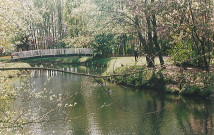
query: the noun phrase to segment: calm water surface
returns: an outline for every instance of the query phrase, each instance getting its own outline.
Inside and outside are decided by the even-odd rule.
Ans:
[[[22,81],[24,83],[30,82],[32,91],[41,92],[45,89],[47,91],[51,91],[46,98],[36,99],[26,102],[19,100],[16,103],[32,110],[31,117],[42,117],[49,121],[35,124],[31,124],[24,126],[23,130],[19,130],[20,134],[51,135],[114,135],[189,135],[214,134],[213,128],[214,112],[214,106],[213,101],[192,100],[183,98],[179,96],[173,96],[161,94],[150,90],[143,90],[124,87],[109,83],[104,83],[105,90],[111,89],[113,92],[107,94],[104,90],[93,78],[89,77],[66,74],[48,71],[33,71],[30,78],[20,79],[14,82],[13,86],[20,86]],[[84,67],[73,67],[65,66],[64,69],[71,71],[97,74],[95,69],[91,69]]]

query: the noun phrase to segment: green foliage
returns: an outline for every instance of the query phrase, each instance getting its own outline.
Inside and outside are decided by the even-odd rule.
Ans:
[[[197,56],[196,52],[194,51],[193,50],[192,42],[187,41],[183,40],[184,41],[174,40],[178,42],[175,42],[175,46],[172,48],[171,52],[171,56],[174,62],[175,63],[182,64],[180,65],[187,66],[192,65],[196,66],[197,62],[196,64],[192,59],[196,58]]]
[[[162,90],[167,93],[176,94],[180,94],[191,97],[198,97],[205,98],[209,97],[212,93],[214,86],[214,75],[209,73],[203,72],[199,72],[198,69],[191,68],[188,70],[181,70],[184,68],[179,68],[175,70],[170,69],[166,69],[162,70],[161,69],[157,70],[146,68],[142,68],[142,66],[133,66],[129,67],[121,67],[117,69],[116,70],[116,74],[131,74],[119,77],[114,78],[113,81],[118,83],[121,84],[131,86],[157,90]]]
[[[180,93],[187,96],[193,96],[191,97],[195,96],[195,97],[200,95],[201,90],[200,86],[194,85],[193,86],[187,85],[189,86],[184,87],[186,88]]]
[[[204,97],[209,97],[212,93],[212,87],[208,86],[206,86],[206,88],[205,86],[203,90],[202,88],[201,96]]]
[[[132,48],[128,48],[127,51],[128,56],[129,55],[133,55],[134,50]]]
[[[181,94],[186,96],[195,97],[203,97],[205,98],[210,96],[212,92],[211,88],[209,87],[207,87],[201,88],[201,86],[195,85],[187,85],[183,91],[181,91]]]
[[[206,70],[207,71],[209,70],[210,60],[212,51],[211,47],[212,48],[214,43],[209,41],[213,41],[213,30],[214,24],[212,23],[214,17],[212,12],[214,8],[212,3],[214,2],[211,0],[203,0],[201,1],[197,0],[190,2],[188,2],[184,0],[182,0],[182,2],[175,1],[171,1],[171,4],[170,4],[164,8],[165,12],[163,12],[162,16],[169,17],[168,19],[163,19],[163,23],[168,22],[170,22],[169,23],[168,27],[164,27],[169,30],[168,33],[169,36],[166,37],[167,40],[171,40],[172,43],[175,43],[175,51],[173,51],[172,55],[177,54],[176,58],[174,60],[179,63],[184,65],[185,66],[196,66]],[[184,15],[185,16],[187,16],[191,17],[191,22],[189,19],[185,19]],[[168,39],[170,35],[171,39]],[[206,14],[207,17],[203,16]],[[176,5],[177,6],[172,6],[172,5]],[[180,8],[175,8],[175,7],[179,7]],[[166,14],[167,11],[169,14]]]
[[[48,47],[48,49],[59,48],[65,48],[66,46],[65,42],[61,41],[60,41],[56,43],[51,46]]]
[[[201,97],[205,98],[210,96],[212,92],[213,88],[213,81],[214,76],[212,74],[206,73],[202,73],[195,71],[184,71],[184,72],[176,74],[178,78],[174,77],[177,82],[175,82],[175,83],[180,90],[180,94],[187,96],[194,97]]]
[[[131,86],[139,87],[157,90],[164,90],[166,83],[163,76],[161,71],[151,71],[151,69],[143,68],[140,66],[132,66],[127,69],[127,68],[122,67],[116,70],[116,72],[119,72],[119,74],[125,74],[135,72],[140,70],[140,72],[135,73],[119,77],[115,78],[114,82],[115,81],[120,84]]]
[[[148,80],[149,81],[145,83],[147,87],[157,90],[164,90],[166,84],[163,76],[161,72],[162,71],[155,72],[153,71],[152,77]]]
[[[92,44],[93,48],[95,48],[94,52],[100,54],[104,56],[107,56],[111,54],[112,52],[112,48],[111,44],[114,37],[114,36],[110,34],[106,34],[102,33],[104,34],[96,35]]]
[[[174,45],[175,44],[173,44],[166,40],[159,40],[160,45],[161,43],[161,48],[163,56],[170,56],[168,55],[172,54],[172,49]]]

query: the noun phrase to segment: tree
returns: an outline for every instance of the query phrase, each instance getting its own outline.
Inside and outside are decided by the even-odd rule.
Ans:
[[[5,48],[7,49],[11,49],[14,48],[14,44],[13,46],[11,40],[15,38],[15,37],[21,33],[23,33],[26,28],[25,22],[22,20],[24,9],[23,11],[22,4],[17,0],[11,0],[13,1],[7,0],[0,0],[0,45]]]
[[[10,49],[14,50],[16,48],[15,45],[19,44],[21,39],[27,35],[29,35],[30,34],[32,29],[30,26],[31,22],[37,23],[40,21],[41,21],[40,15],[36,12],[37,10],[33,5],[33,3],[29,1],[19,0],[1,0],[0,3],[0,38],[1,36],[0,40],[1,46],[4,46],[4,48]]]
[[[114,36],[110,34],[106,35],[108,34],[102,33],[104,34],[96,35],[92,44],[92,48],[93,47],[95,48],[95,52],[104,56],[106,56],[111,55],[112,51],[112,47],[111,44]]]
[[[155,64],[154,61],[155,56],[158,55],[159,57],[160,62],[162,66],[164,65],[164,61],[163,59],[161,47],[158,41],[159,40],[158,35],[158,26],[160,21],[156,19],[158,18],[161,7],[162,2],[161,1],[157,1],[151,0],[152,1],[144,0],[137,0],[135,1],[128,1],[130,6],[129,5],[129,10],[134,18],[134,22],[135,30],[141,43],[144,47],[144,52],[146,53],[146,57],[147,63],[149,67],[154,67]]]
[[[164,4],[164,9],[161,16],[163,21],[162,29],[162,31],[171,37],[172,42],[174,42],[177,47],[176,52],[182,55],[187,57],[182,57],[183,59],[179,62],[192,63],[197,63],[197,66],[202,68],[208,71],[213,50],[213,25],[214,27],[213,20],[214,17],[213,12],[213,0],[195,0],[191,1],[183,0],[181,1],[171,0]],[[184,50],[189,50],[189,53],[179,53]],[[174,58],[180,57],[179,55]],[[181,43],[183,45],[177,45]],[[175,59],[178,60],[180,59]]]
[[[37,11],[35,11],[33,12],[37,12],[42,16],[42,20],[38,23],[34,23],[33,20],[30,25],[32,31],[31,32],[33,41],[31,42],[32,46],[36,46],[37,47],[32,49],[47,48],[52,48],[54,44],[61,40],[65,37],[66,31],[66,27],[63,21],[63,16],[64,4],[62,0],[58,0],[54,1],[50,0],[34,0],[33,3],[34,6],[40,10]]]

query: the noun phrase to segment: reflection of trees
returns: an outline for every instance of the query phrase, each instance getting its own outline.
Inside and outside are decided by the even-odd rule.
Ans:
[[[60,85],[64,86],[66,91],[69,91],[69,94],[75,93],[75,97],[74,102],[78,104],[77,105],[71,108],[66,108],[66,114],[67,114],[66,118],[64,118],[66,122],[65,125],[68,125],[70,130],[72,130],[72,134],[87,134],[88,122],[87,116],[86,114],[87,112],[85,108],[86,108],[86,103],[85,105],[84,98],[85,98],[82,92],[82,84],[84,81],[82,77],[76,76],[72,76],[68,74],[65,74],[64,78],[65,78],[64,82],[60,83]],[[68,66],[69,70],[71,70],[75,71],[75,68]],[[79,120],[74,120],[77,119]]]
[[[165,103],[164,98],[161,94],[161,96],[152,96],[151,99],[144,103],[146,103],[146,111],[149,112],[153,112],[159,110],[161,110],[162,111],[155,112],[157,113],[152,113],[148,115],[145,116],[146,118],[147,116],[150,123],[151,129],[147,132],[153,135],[159,135],[161,134],[161,130],[162,124],[164,117],[164,111],[166,111],[163,108],[165,107]],[[164,110],[162,110],[160,109],[163,109]],[[148,126],[147,124],[146,126]]]
[[[107,86],[114,90],[113,94],[110,97],[115,99],[117,103],[114,104],[110,107],[103,108],[103,109],[99,111],[98,120],[100,124],[100,128],[102,129],[103,133],[112,133],[116,134],[117,133],[122,134],[124,133],[129,134],[136,133],[141,134],[145,133],[154,134],[160,134],[162,122],[164,118],[164,111],[162,110],[165,106],[165,104],[163,96],[153,96],[149,95],[152,93],[142,92],[131,91],[133,90],[129,89],[124,90],[124,89],[118,86]],[[100,92],[100,88],[98,93],[97,93],[96,97],[102,97],[100,98],[96,98],[98,104],[102,104],[103,102],[107,102],[112,101],[106,94],[105,92]]]
[[[161,134],[160,132],[161,124],[163,120],[164,116],[163,118],[164,114],[164,110],[163,110],[158,113],[152,114],[150,118],[151,118],[151,122],[153,126],[152,125],[152,130],[150,131],[154,132],[153,131],[155,132],[151,134],[157,134],[157,135]],[[157,100],[154,96],[153,99],[153,110],[159,110],[157,109],[163,108],[165,107],[164,98],[162,97],[159,102]],[[160,103],[160,104],[157,103],[161,102]],[[159,105],[160,107],[157,106]]]
[[[71,123],[67,120],[74,119],[85,113],[83,108],[85,108],[85,104],[81,102],[84,97],[80,94],[76,94],[76,90],[81,90],[82,77],[72,76],[68,74],[62,75],[63,74],[54,75],[48,71],[38,71],[32,73],[32,78],[26,78],[19,80],[15,81],[11,88],[16,88],[14,91],[14,98],[7,101],[8,108],[5,108],[5,111],[0,112],[1,120],[8,119],[7,121],[0,121],[0,133],[10,133],[8,130],[17,129],[17,133],[23,126],[23,131],[27,134],[32,134],[36,132],[49,133],[53,131],[58,132],[67,131],[71,128],[76,129],[72,132],[79,134],[86,134],[87,124],[84,119],[77,121]],[[74,103],[80,104],[74,108]],[[2,114],[6,111],[5,115]],[[78,128],[82,126],[84,128]],[[69,126],[72,125],[72,127]]]
[[[110,104],[113,102],[97,83],[93,82],[93,79],[89,78],[66,74],[49,75],[48,71],[44,71],[44,73],[38,73],[40,77],[31,78],[32,84],[35,80],[37,84],[33,87],[39,90],[41,85],[47,80],[47,76],[53,77],[46,86],[49,90],[50,88],[57,95],[61,94],[63,98],[68,97],[75,94],[75,98],[74,102],[77,102],[77,105],[71,108],[54,109],[53,113],[48,114],[48,118],[55,120],[59,113],[63,117],[59,120],[66,120],[59,127],[70,131],[71,128],[73,134],[88,134],[94,125],[96,133],[99,129],[102,134],[120,134],[125,133],[130,134],[134,132],[140,134],[152,134],[157,135],[165,133],[169,133],[166,129],[172,130],[173,126],[176,128],[174,133],[187,134],[212,134],[212,130],[213,125],[212,116],[213,109],[211,103],[202,101],[196,102],[193,100],[189,100],[182,98],[179,99],[172,96],[171,100],[169,98],[153,91],[145,91],[141,92],[130,88],[125,89],[119,86],[111,84],[109,85],[103,84],[106,89],[109,88],[114,91],[111,95],[116,101],[129,110],[127,110],[122,108],[116,104]],[[41,99],[41,107],[47,107],[54,108],[56,104],[55,105],[52,101],[50,105],[46,100]],[[31,106],[36,112],[37,104],[33,102],[26,104],[27,107]],[[37,111],[38,118],[42,115],[41,111]],[[54,127],[50,126],[45,128],[45,130],[53,128]],[[42,91],[46,87],[41,87]],[[172,122],[171,118],[176,120]],[[72,103],[71,99],[68,104]],[[82,71],[86,71],[84,67]],[[76,95],[74,91],[78,92]],[[167,108],[162,110],[165,106]],[[154,113],[148,113],[150,112],[156,112]],[[62,123],[57,121],[57,123]],[[28,106],[31,103],[33,104]]]
[[[200,104],[197,103],[193,101],[180,100],[179,104],[177,104],[174,111],[175,111],[176,117],[177,120],[181,130],[182,130],[183,134],[212,134],[212,132],[211,128],[213,127],[213,123],[212,119],[211,110],[208,109],[212,107],[209,106],[210,103],[208,102],[204,102]]]
[[[186,108],[186,105],[184,104],[182,105],[178,104],[175,109],[175,111],[176,117],[178,121],[178,125],[179,125],[181,130],[182,130],[184,134],[186,134],[189,132],[186,130],[190,129],[192,132],[191,126],[190,128],[190,124],[186,125],[186,122],[187,124],[189,120],[188,119],[188,112],[183,108]]]

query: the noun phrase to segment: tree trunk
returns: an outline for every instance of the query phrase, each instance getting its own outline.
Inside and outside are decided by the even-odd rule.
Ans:
[[[204,41],[200,41],[202,49],[203,61],[204,66],[206,71],[209,71],[209,63],[207,61],[205,47],[205,38],[202,40]]]
[[[155,65],[154,58],[155,60],[155,55],[153,47],[153,42],[152,33],[152,29],[150,21],[150,17],[147,16],[146,21],[147,19],[148,33],[148,39],[149,41],[148,46],[149,50],[148,50],[151,55],[151,60],[149,64],[148,63],[148,67],[154,67]]]
[[[201,49],[199,47],[198,42],[195,37],[194,34],[193,30],[192,32],[192,36],[195,43],[195,44],[197,51],[196,51],[199,56],[198,61],[197,60],[198,67],[202,68],[203,66],[204,65],[200,63],[203,63],[203,61],[201,53]]]
[[[144,46],[146,55],[146,60],[149,68],[150,67],[154,67],[154,57],[152,53],[152,49],[151,46],[149,46],[146,42],[145,38],[143,37],[141,32],[139,30],[139,21],[138,16],[135,16],[135,22],[136,28],[138,31],[138,36],[140,41],[143,46]]]
[[[201,48],[203,59],[203,64],[206,71],[209,71],[209,63],[207,61],[206,57],[205,42],[205,37],[202,37],[202,39],[200,39],[199,35],[198,35],[196,26],[195,21],[194,15],[192,9],[190,1],[189,0],[190,14],[192,19],[193,25],[193,32],[194,32],[196,37],[200,43],[201,44]]]
[[[127,45],[126,47],[127,38],[126,34],[123,34],[123,40],[124,50],[124,54],[127,55]]]
[[[164,62],[162,54],[162,52],[158,43],[158,40],[156,28],[157,28],[156,19],[155,15],[152,15],[153,20],[152,18],[153,29],[153,33],[154,33],[153,37],[153,41],[155,45],[159,58],[161,66],[163,67],[164,66]]]
[[[140,41],[142,44],[142,46],[143,44],[145,49],[146,55],[146,59],[148,67],[154,67],[154,59],[151,57],[153,57],[151,53],[151,51],[149,51],[149,49],[148,44],[147,44],[145,39],[140,32],[138,32],[138,36],[140,40]]]

